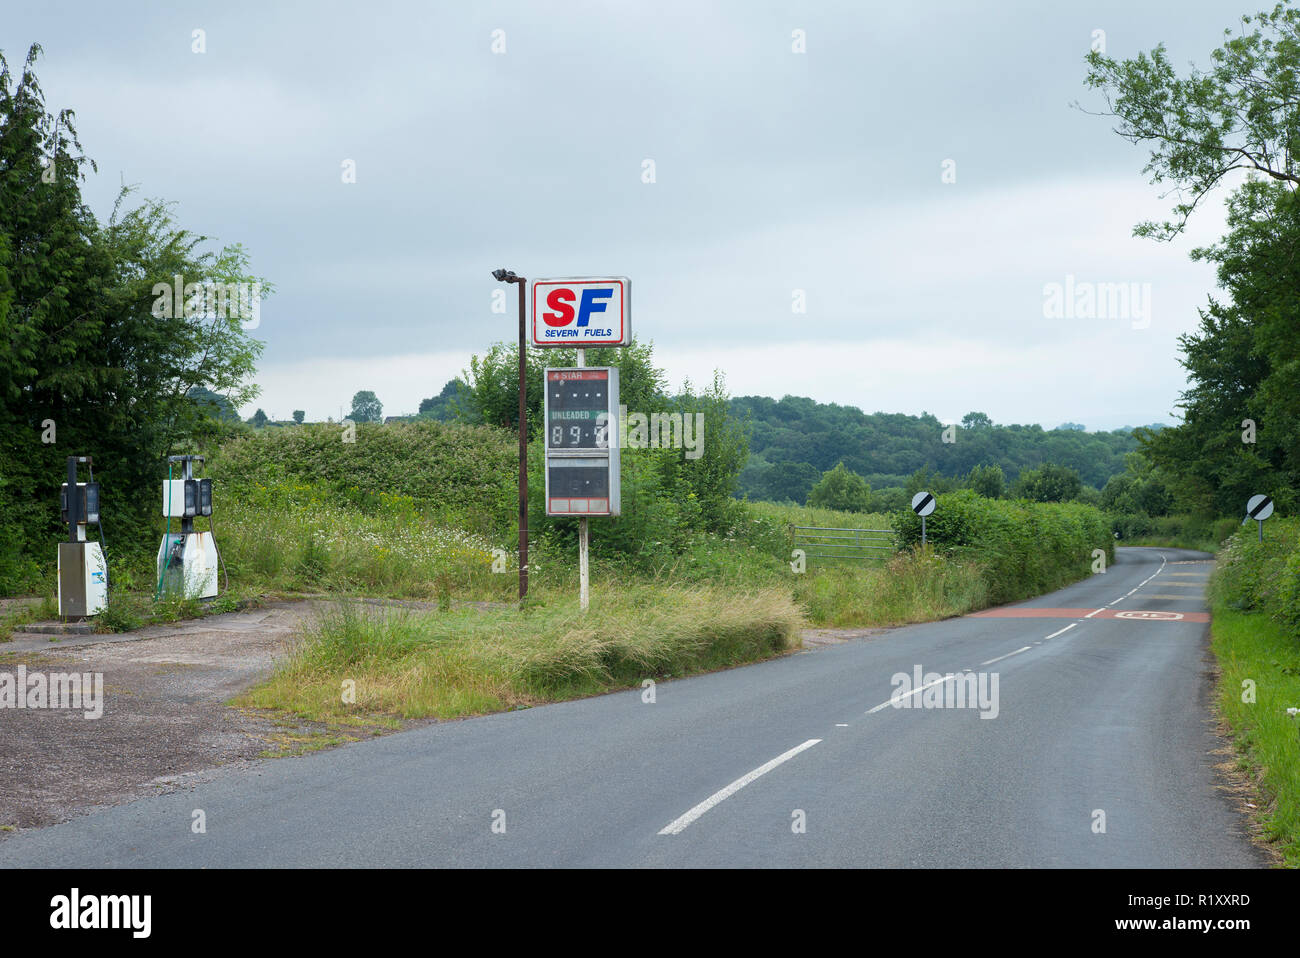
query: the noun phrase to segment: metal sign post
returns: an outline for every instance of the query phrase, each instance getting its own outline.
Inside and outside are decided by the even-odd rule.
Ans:
[[[936,498],[928,492],[920,491],[911,499],[911,508],[921,518],[922,526],[922,546],[926,544],[927,540],[926,527],[926,517],[934,512],[936,504]]]
[[[1249,499],[1246,507],[1247,519],[1255,519],[1258,525],[1259,533],[1259,541],[1263,542],[1263,522],[1273,514],[1274,508],[1274,503],[1271,497],[1263,494],[1257,494]]]
[[[518,283],[518,332],[519,336],[518,371],[519,383],[518,406],[518,522],[519,600],[522,607],[527,592],[528,550],[527,507],[527,433],[526,410],[526,366],[527,362],[526,345],[526,299],[527,279],[501,267],[491,272],[497,282]]]

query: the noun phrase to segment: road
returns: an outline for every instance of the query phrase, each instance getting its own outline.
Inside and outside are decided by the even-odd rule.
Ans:
[[[1209,717],[1210,664],[1203,587],[1211,565],[1204,554],[1171,549],[1125,549],[1107,571],[1045,597],[986,613],[901,629],[740,669],[659,684],[649,704],[640,690],[426,727],[317,754],[224,772],[192,789],[106,809],[0,842],[1,867],[511,866],[1258,867],[1266,862],[1245,838],[1245,822],[1216,783],[1212,750],[1221,745]],[[996,674],[996,708],[894,708],[892,676],[925,672],[983,675],[989,694]],[[205,814],[206,833],[190,828],[196,808]],[[1174,613],[1179,618],[1130,617],[1133,612]],[[923,705],[934,689],[908,697]],[[939,693],[959,682],[939,680]]]

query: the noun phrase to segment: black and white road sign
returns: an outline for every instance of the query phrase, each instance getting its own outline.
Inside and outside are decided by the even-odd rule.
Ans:
[[[925,517],[933,513],[936,505],[936,500],[933,495],[924,491],[920,491],[911,499],[911,508],[918,516]]]
[[[1274,513],[1274,503],[1270,496],[1261,494],[1250,497],[1247,504],[1247,517],[1260,521],[1267,519]]]

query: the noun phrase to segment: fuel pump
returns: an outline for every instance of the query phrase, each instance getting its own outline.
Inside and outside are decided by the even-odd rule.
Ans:
[[[104,611],[108,603],[108,570],[102,542],[87,541],[87,525],[93,523],[99,526],[101,541],[100,506],[99,484],[93,480],[93,458],[69,456],[67,460],[67,480],[61,487],[60,499],[62,519],[68,526],[68,539],[58,544],[58,593],[59,613],[64,619],[89,617]],[[77,482],[78,467],[85,464],[88,472],[88,482]]]
[[[157,594],[168,593],[187,598],[214,598],[218,593],[218,554],[212,531],[194,531],[194,517],[211,517],[213,512],[211,479],[194,479],[193,462],[205,462],[201,455],[168,456],[168,478],[162,485],[162,515],[168,519],[167,528],[157,555],[158,586]],[[180,519],[180,532],[174,533],[171,529],[172,518]],[[179,464],[182,478],[173,478],[173,468]]]

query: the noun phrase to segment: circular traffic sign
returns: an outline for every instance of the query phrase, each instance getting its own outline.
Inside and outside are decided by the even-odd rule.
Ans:
[[[1247,505],[1247,518],[1261,521],[1271,516],[1274,510],[1274,503],[1270,496],[1259,494],[1249,498]]]
[[[924,517],[929,515],[934,512],[936,501],[935,497],[928,492],[920,491],[911,499],[911,509],[919,516]]]

